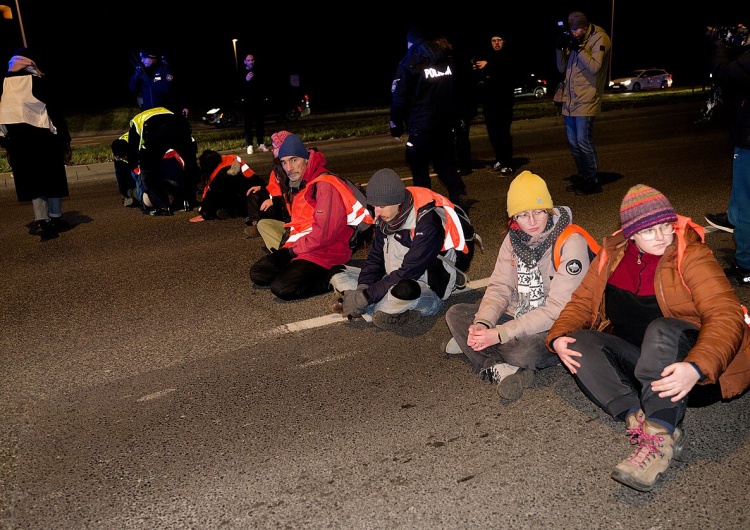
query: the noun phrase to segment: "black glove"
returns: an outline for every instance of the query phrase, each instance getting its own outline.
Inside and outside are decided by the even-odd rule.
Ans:
[[[366,297],[363,291],[368,287],[365,285],[359,285],[356,290],[346,290],[342,293],[343,301],[343,309],[342,313],[344,317],[351,319],[361,316],[364,312],[365,308],[369,305]]]
[[[573,37],[570,41],[569,48],[572,51],[578,51],[581,47],[580,43],[577,38]]]

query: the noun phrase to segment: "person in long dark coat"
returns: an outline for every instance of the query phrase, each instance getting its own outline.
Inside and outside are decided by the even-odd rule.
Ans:
[[[38,67],[31,52],[25,47],[13,52],[0,94],[0,145],[5,148],[13,174],[16,193],[19,202],[31,201],[34,213],[36,232],[44,240],[57,237],[59,232],[69,229],[70,225],[62,219],[62,198],[69,195],[65,164],[70,161],[71,154],[69,129],[56,99],[56,93],[50,85],[46,75]]]

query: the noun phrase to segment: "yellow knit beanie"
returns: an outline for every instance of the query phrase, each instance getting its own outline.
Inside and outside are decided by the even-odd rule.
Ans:
[[[553,209],[553,204],[552,199],[545,182],[541,177],[527,170],[522,172],[511,182],[507,196],[507,212],[510,218],[521,212],[538,209]]]

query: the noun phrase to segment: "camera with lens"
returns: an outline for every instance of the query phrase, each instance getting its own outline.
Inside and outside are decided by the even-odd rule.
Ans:
[[[562,29],[562,33],[558,36],[556,47],[561,50],[568,49],[573,50],[577,50],[580,46],[579,41],[572,32],[571,28],[566,23],[562,21],[558,21],[557,26]]]
[[[750,43],[750,29],[741,24],[734,26],[707,26],[706,36],[712,41],[719,41],[724,45],[728,47],[739,47]]]

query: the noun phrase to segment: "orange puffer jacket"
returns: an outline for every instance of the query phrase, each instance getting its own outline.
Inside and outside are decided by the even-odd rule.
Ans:
[[[706,377],[702,384],[720,383],[722,396],[727,399],[741,395],[750,385],[750,329],[744,320],[744,312],[737,296],[710,248],[703,243],[703,229],[686,217],[678,216],[674,241],[666,250],[657,267],[655,278],[655,293],[662,315],[687,321],[700,328],[697,341],[684,360],[695,363]],[[620,230],[604,240],[601,251],[593,261],[582,282],[576,290],[547,335],[547,346],[552,351],[551,344],[555,339],[580,329],[607,330],[609,324],[604,303],[604,294],[608,279],[624,255],[627,241]]]

